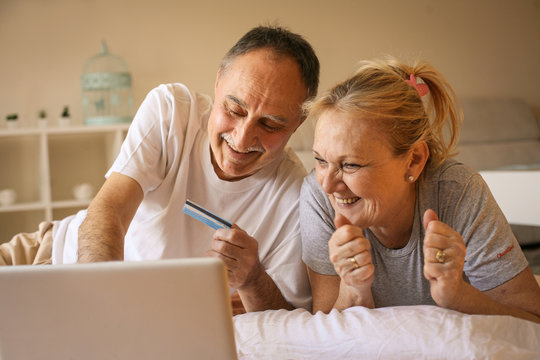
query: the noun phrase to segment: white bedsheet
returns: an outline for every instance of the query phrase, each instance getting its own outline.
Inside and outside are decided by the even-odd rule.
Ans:
[[[328,314],[318,313],[313,315],[301,308],[293,311],[277,310],[242,314],[234,317],[235,335],[239,359],[318,359],[340,359],[497,359],[540,359],[540,325],[508,316],[467,315],[434,306],[405,306],[376,309],[354,307],[341,312],[334,310]]]

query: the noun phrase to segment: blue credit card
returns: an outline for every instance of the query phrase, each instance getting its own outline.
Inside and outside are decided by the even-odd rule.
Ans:
[[[186,202],[182,210],[185,214],[189,215],[214,229],[227,228],[231,228],[232,224],[218,216],[198,205],[194,203],[187,199]]]

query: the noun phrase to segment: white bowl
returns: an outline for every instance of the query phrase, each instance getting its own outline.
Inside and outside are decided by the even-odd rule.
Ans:
[[[0,190],[0,205],[5,206],[15,203],[16,199],[16,191],[12,189],[3,189],[5,190]]]
[[[74,186],[73,190],[73,194],[76,200],[89,200],[92,198],[93,194],[93,187],[91,184],[87,183],[83,183],[75,186]]]

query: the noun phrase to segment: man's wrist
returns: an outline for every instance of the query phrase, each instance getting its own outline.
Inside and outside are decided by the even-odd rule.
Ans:
[[[249,291],[251,290],[257,293],[259,289],[264,288],[267,284],[268,280],[273,281],[267,273],[260,262],[257,262],[257,265],[255,265],[244,283],[236,289],[243,291]]]

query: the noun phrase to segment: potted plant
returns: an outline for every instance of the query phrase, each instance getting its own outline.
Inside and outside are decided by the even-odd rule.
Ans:
[[[9,114],[6,116],[7,126],[9,129],[13,129],[18,127],[18,114],[14,113],[15,114]]]
[[[70,124],[70,117],[69,110],[68,106],[64,106],[61,116],[59,119],[59,125],[62,126],[69,126]]]
[[[39,111],[38,115],[39,121],[38,119],[39,127],[44,128],[47,126],[47,115],[46,111],[42,109],[42,110]]]

